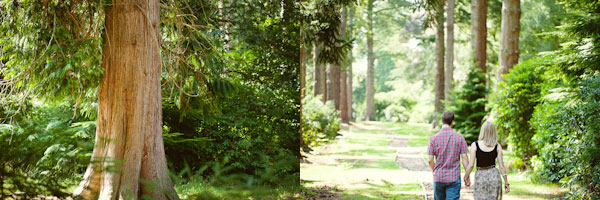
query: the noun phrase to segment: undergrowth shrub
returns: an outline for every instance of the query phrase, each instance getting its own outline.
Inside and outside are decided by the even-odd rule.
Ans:
[[[499,135],[504,137],[508,137],[509,146],[515,154],[515,157],[520,158],[522,162],[527,163],[531,157],[537,154],[537,150],[530,141],[536,131],[529,124],[533,114],[535,106],[540,102],[541,93],[547,81],[545,77],[546,69],[551,61],[552,57],[543,57],[526,61],[515,66],[508,74],[504,76],[506,80],[499,83],[497,93],[494,99],[495,121],[495,125],[497,126]]]
[[[340,129],[339,111],[336,111],[332,101],[329,101],[324,104],[319,96],[315,97],[311,95],[307,95],[303,100],[302,121],[303,125],[302,127],[303,131],[302,136],[305,143],[309,146],[316,146],[320,144],[334,139]]]
[[[206,165],[221,165],[226,167],[225,174],[246,174],[248,179],[252,179],[254,184],[273,184],[285,181],[299,181],[299,127],[293,113],[298,112],[292,100],[279,96],[277,92],[262,87],[238,86],[237,90],[229,95],[217,97],[219,104],[219,110],[207,114],[199,110],[188,110],[184,116],[174,103],[163,102],[164,141],[167,160],[171,170],[178,172],[184,169],[187,164],[192,172],[200,171]],[[203,175],[211,175],[212,171],[203,171]]]
[[[49,105],[47,106],[30,106],[24,111],[17,113],[5,110],[3,118],[8,119],[10,123],[0,124],[0,195],[15,192],[23,192],[25,196],[50,193],[56,196],[68,196],[66,189],[74,184],[84,172],[90,159],[93,146],[93,139],[95,131],[95,122],[85,118],[74,116],[71,107],[58,105]]]

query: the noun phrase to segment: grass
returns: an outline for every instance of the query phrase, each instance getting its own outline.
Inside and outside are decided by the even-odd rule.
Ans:
[[[315,148],[315,154],[308,159],[314,163],[310,164],[301,163],[301,178],[304,187],[313,188],[319,188],[325,185],[341,190],[339,193],[341,195],[340,199],[413,199],[420,198],[422,190],[416,180],[410,176],[410,172],[400,168],[395,164],[394,160],[396,152],[387,145],[393,139],[385,134],[381,134],[382,130],[396,127],[396,125],[387,123],[383,123],[378,125],[372,125],[366,124],[364,129],[353,127],[349,130],[345,130],[341,132],[344,138],[334,141],[333,143]]]
[[[222,185],[213,185],[201,180],[191,180],[181,185],[176,185],[175,188],[177,193],[181,199],[189,199],[194,200],[199,199],[206,200],[237,199],[263,199],[267,200],[272,199],[285,199],[294,197],[300,189],[299,184],[291,184],[284,186],[255,186],[249,187],[245,185],[232,184]]]

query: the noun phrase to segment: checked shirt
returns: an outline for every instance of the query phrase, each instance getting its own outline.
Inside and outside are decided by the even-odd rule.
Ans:
[[[428,148],[428,155],[433,155],[435,158],[435,164],[433,174],[434,178],[434,182],[445,183],[456,182],[460,177],[460,154],[466,154],[468,151],[466,142],[463,135],[459,134],[449,127],[444,127],[437,133],[430,137]]]

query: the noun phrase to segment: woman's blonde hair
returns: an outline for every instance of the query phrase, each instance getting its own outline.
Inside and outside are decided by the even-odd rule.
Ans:
[[[479,140],[483,140],[486,145],[491,147],[497,143],[498,134],[497,133],[495,125],[491,122],[489,121],[485,121],[487,122],[484,122],[481,128],[479,136]]]

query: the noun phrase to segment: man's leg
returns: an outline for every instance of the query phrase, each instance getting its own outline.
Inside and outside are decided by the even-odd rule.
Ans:
[[[446,198],[446,187],[448,183],[442,183],[434,182],[434,199],[437,200],[445,200]]]
[[[460,198],[461,183],[461,179],[459,178],[456,182],[450,183],[449,183],[447,188],[446,191],[446,199],[451,200],[459,200]]]

